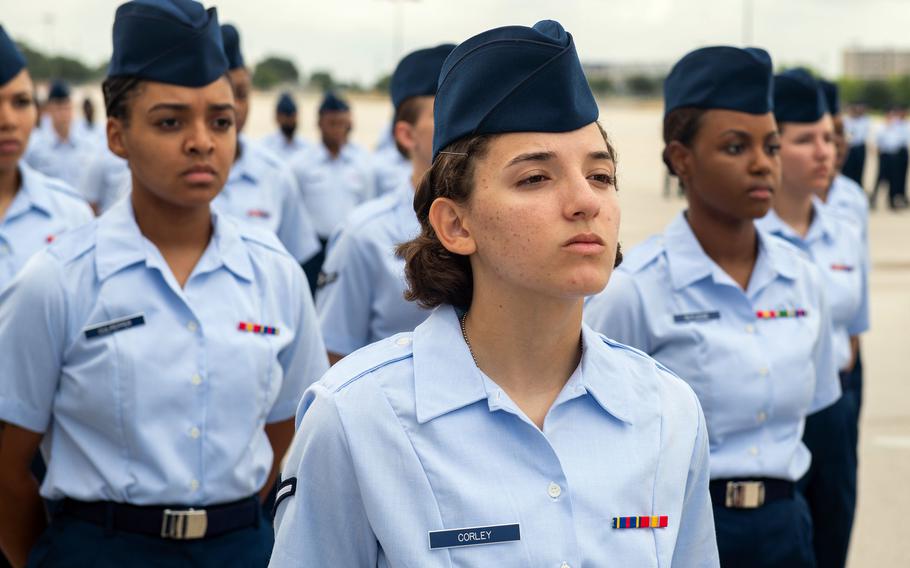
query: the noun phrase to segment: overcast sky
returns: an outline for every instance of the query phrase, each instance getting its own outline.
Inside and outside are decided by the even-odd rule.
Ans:
[[[529,25],[546,18],[559,20],[574,36],[583,62],[673,62],[691,49],[710,44],[742,45],[745,38],[744,7],[752,4],[752,44],[769,49],[777,65],[808,64],[832,76],[841,73],[843,49],[851,46],[910,49],[910,0],[390,0],[223,0],[204,4],[218,6],[220,22],[232,22],[241,30],[243,50],[248,63],[253,63],[270,54],[289,56],[305,74],[327,68],[339,79],[370,83],[393,68],[398,57],[410,50],[449,41],[454,43],[495,26],[518,24]],[[93,64],[106,60],[110,55],[111,27],[118,0],[0,0],[0,22],[12,36],[48,51],[75,54]]]

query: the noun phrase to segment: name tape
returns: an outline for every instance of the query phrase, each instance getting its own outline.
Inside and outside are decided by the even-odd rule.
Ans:
[[[491,544],[516,541],[520,541],[520,528],[518,523],[466,528],[429,531],[429,546],[431,550],[437,549]]]
[[[145,321],[144,314],[140,313],[97,324],[84,329],[84,334],[87,339],[99,338],[134,327],[144,325]]]

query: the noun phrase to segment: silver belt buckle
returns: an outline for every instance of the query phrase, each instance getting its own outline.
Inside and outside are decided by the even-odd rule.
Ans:
[[[190,540],[203,538],[207,530],[207,512],[204,510],[188,509],[184,510],[177,510],[165,509],[162,520],[161,537],[170,539],[181,540]]]
[[[735,482],[731,481],[726,484],[725,506],[729,508],[750,509],[761,507],[765,501],[765,487],[763,481],[743,481]]]

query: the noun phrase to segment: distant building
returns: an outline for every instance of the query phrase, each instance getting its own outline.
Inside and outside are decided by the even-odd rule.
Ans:
[[[897,50],[893,49],[875,50],[851,48],[843,51],[843,63],[844,77],[849,79],[872,80],[882,80],[897,76],[910,76],[910,50]]]

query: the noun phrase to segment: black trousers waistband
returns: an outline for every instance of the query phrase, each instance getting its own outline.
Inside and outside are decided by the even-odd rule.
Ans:
[[[729,479],[719,479],[711,480],[709,487],[712,501],[715,506],[741,508],[734,505],[729,504],[728,493],[732,484],[751,483],[758,482],[763,485],[763,496],[759,507],[769,502],[781,499],[791,499],[795,495],[796,487],[795,482],[779,479],[759,477],[755,478]],[[742,507],[746,509],[755,507]]]
[[[140,506],[111,502],[86,502],[69,499],[64,500],[56,511],[56,515],[69,515],[114,530],[180,540],[210,538],[245,528],[258,526],[261,513],[261,506],[257,497],[253,496],[234,502],[206,507],[172,506]]]

